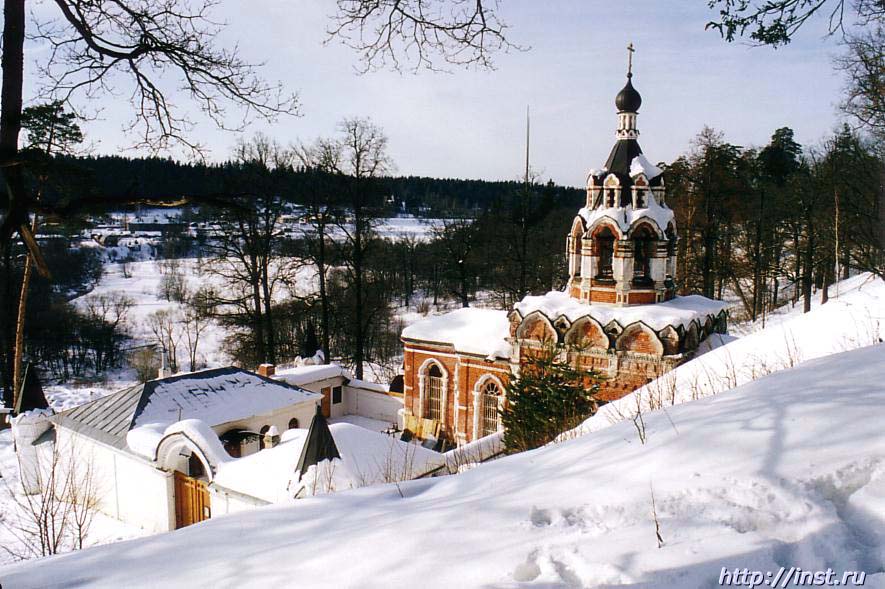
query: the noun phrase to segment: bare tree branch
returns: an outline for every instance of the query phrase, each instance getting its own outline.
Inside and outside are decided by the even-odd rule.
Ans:
[[[217,4],[216,0],[108,0],[101,2],[89,0],[53,0],[62,15],[60,20],[48,23],[38,22],[35,38],[50,45],[49,57],[39,68],[45,82],[41,91],[46,95],[67,101],[80,93],[88,98],[114,93],[124,78],[132,87],[131,100],[134,111],[126,132],[138,132],[133,146],[157,152],[178,144],[199,155],[203,147],[188,137],[196,122],[173,103],[175,92],[184,92],[204,115],[221,129],[241,130],[252,119],[272,120],[283,114],[298,114],[298,96],[285,94],[280,85],[267,84],[254,73],[257,66],[240,59],[237,48],[221,49],[214,42],[223,25],[210,20],[209,12]],[[243,110],[240,124],[230,125],[227,107],[230,103]]]
[[[395,70],[410,69],[417,71],[421,69],[436,70],[438,59],[449,65],[494,69],[492,57],[495,52],[522,48],[509,42],[505,35],[507,26],[498,15],[498,4],[496,0],[392,0],[337,0],[338,11],[329,30],[329,40],[337,38],[360,54],[362,63],[359,70],[363,72],[390,67]]]

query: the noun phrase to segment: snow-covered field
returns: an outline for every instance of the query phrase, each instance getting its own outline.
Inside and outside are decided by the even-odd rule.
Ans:
[[[262,587],[273,586],[328,587],[596,587],[600,586],[715,587],[723,566],[775,571],[782,567],[866,571],[866,587],[885,586],[885,442],[880,414],[885,402],[885,344],[822,358],[763,378],[726,393],[645,415],[646,442],[642,444],[632,422],[625,422],[576,439],[483,465],[460,475],[364,489],[215,519],[171,533],[0,569],[3,587],[120,586]],[[664,545],[656,540],[653,501]]]

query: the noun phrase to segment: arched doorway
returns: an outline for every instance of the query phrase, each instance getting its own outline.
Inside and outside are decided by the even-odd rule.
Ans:
[[[180,431],[167,436],[160,441],[157,447],[157,467],[172,471],[173,479],[173,493],[172,500],[174,508],[176,529],[211,518],[211,503],[207,485],[212,477],[212,469],[205,453],[192,439]]]

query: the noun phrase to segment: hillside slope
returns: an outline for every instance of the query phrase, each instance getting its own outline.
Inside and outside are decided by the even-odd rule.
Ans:
[[[833,298],[823,306],[815,299],[811,312],[803,314],[801,305],[794,307],[787,305],[763,321],[741,325],[733,330],[741,333],[742,337],[712,335],[702,346],[713,344],[713,349],[689,361],[623,398],[605,406],[582,426],[582,431],[597,431],[636,414],[638,407],[644,410],[665,407],[728,390],[774,372],[795,366],[805,361],[882,342],[885,337],[885,281],[865,272],[830,287]]]
[[[3,587],[139,586],[242,587],[523,587],[607,586],[680,587],[716,586],[721,567],[777,570],[780,566],[867,571],[866,587],[885,586],[885,441],[881,417],[885,403],[885,344],[825,357],[760,379],[729,392],[645,415],[646,444],[630,420],[576,439],[493,462],[457,476],[359,490],[215,519],[183,530],[0,569]],[[658,548],[651,515],[653,492],[664,545]]]

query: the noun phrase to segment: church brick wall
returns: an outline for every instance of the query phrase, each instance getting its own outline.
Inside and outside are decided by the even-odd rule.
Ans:
[[[628,303],[632,305],[635,304],[654,304],[656,301],[656,293],[652,292],[631,292],[628,296]]]
[[[590,294],[590,302],[610,303],[614,304],[616,301],[616,293],[612,290],[603,290],[591,289]]]
[[[451,346],[423,347],[406,341],[404,348],[404,408],[407,413],[414,415],[422,415],[419,406],[420,398],[419,382],[420,369],[428,359],[432,358],[444,366],[447,373],[447,392],[444,410],[445,416],[443,431],[448,440],[462,440],[468,442],[473,440],[474,406],[474,397],[473,392],[478,382],[488,375],[494,376],[500,384],[503,393],[510,376],[510,365],[508,360],[499,359],[491,363],[485,359],[456,352]],[[423,415],[427,416],[426,408]]]

